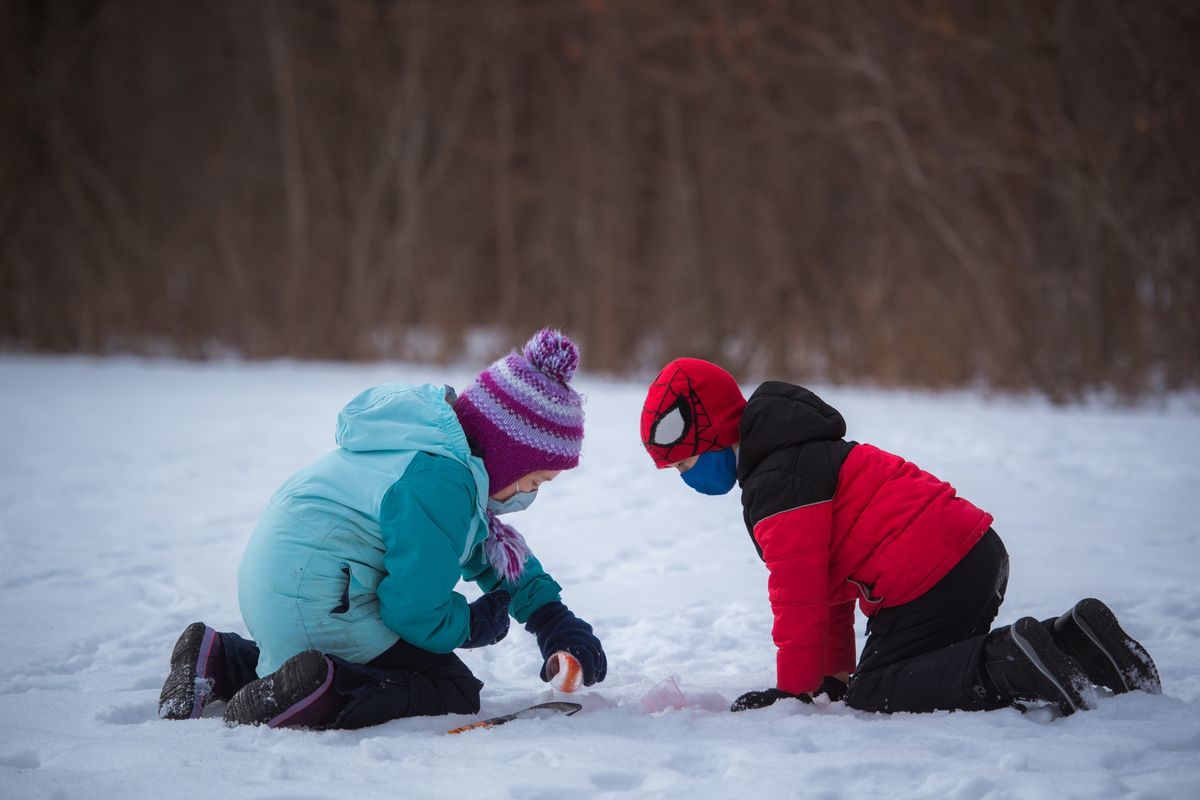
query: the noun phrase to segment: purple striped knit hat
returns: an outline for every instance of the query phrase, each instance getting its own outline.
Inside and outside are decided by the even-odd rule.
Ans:
[[[582,397],[568,386],[579,363],[579,349],[570,339],[557,330],[546,328],[537,332],[526,344],[520,354],[514,351],[485,369],[459,396],[453,407],[466,434],[482,451],[484,464],[489,477],[489,494],[498,492],[525,475],[538,470],[565,470],[578,466],[583,437]]]

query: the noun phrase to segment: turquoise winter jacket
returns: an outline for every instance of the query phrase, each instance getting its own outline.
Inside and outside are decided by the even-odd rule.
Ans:
[[[504,582],[488,562],[484,552],[488,480],[482,460],[473,453],[442,386],[391,384],[368,389],[352,400],[339,414],[335,439],[340,447],[294,475],[273,495],[247,546],[238,571],[238,597],[243,619],[261,651],[257,674],[270,675],[290,656],[310,648],[365,664],[402,639],[424,649],[444,654],[462,645],[470,632],[467,600],[454,589],[460,578],[476,582],[484,591],[505,587],[512,595],[511,614],[520,623],[545,603],[560,599],[560,587],[531,554],[518,581]]]

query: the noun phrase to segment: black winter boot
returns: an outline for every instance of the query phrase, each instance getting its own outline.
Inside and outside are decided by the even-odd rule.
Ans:
[[[1136,689],[1154,694],[1161,694],[1161,681],[1155,665],[1147,651],[1121,628],[1115,614],[1100,600],[1087,597],[1057,619],[1046,620],[1043,624],[1051,634],[1056,645],[1079,663],[1091,682],[1119,694]]]
[[[1003,700],[1043,700],[1054,704],[1064,716],[1095,706],[1094,690],[1080,665],[1057,647],[1045,627],[1032,617],[1025,617],[1006,627],[995,630],[988,635],[983,648],[981,672]]]
[[[270,675],[247,684],[231,698],[225,710],[224,721],[229,727],[245,724],[257,725],[264,724],[272,728],[284,726],[322,728],[332,724],[346,703],[332,687],[334,668],[331,660],[317,650],[303,651],[284,662],[278,670]]]
[[[170,672],[160,692],[159,718],[178,720],[200,717],[206,704],[212,699],[226,699],[222,693],[225,681],[221,680],[224,664],[221,639],[216,631],[202,622],[195,622],[187,627],[177,640],[170,657]]]

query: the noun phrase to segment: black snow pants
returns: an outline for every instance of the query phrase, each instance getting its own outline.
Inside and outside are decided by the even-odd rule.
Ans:
[[[852,708],[880,712],[925,712],[937,710],[983,710],[997,707],[980,678],[983,644],[1004,598],[1009,574],[1008,554],[999,536],[990,528],[954,568],[921,597],[900,606],[881,609],[867,622],[868,637],[856,670],[850,681],[845,699]]]
[[[437,654],[400,641],[366,664],[357,664],[333,655],[328,656],[334,665],[333,689],[343,702],[331,704],[329,722],[315,727],[335,729],[356,729],[380,724],[396,718],[479,713],[482,684],[454,653]],[[255,643],[234,633],[220,633],[229,683],[229,696],[259,676],[255,673],[260,651]]]

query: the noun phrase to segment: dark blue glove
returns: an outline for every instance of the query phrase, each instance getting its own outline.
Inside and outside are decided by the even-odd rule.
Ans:
[[[550,679],[546,671],[546,662],[555,652],[566,651],[577,659],[582,670],[584,686],[590,686],[605,679],[607,668],[606,657],[599,640],[593,633],[590,625],[577,617],[560,601],[553,601],[542,606],[530,616],[526,624],[526,629],[535,635],[543,660],[540,678],[547,683]]]
[[[465,648],[474,648],[495,644],[506,636],[510,624],[508,607],[511,598],[508,590],[498,589],[483,595],[469,605],[470,615],[470,629],[468,637],[460,647]]]
[[[797,699],[804,703],[812,703],[812,698],[806,693],[794,694],[774,688],[765,690],[747,692],[736,699],[729,709],[733,712],[765,708],[784,698],[792,698]]]

